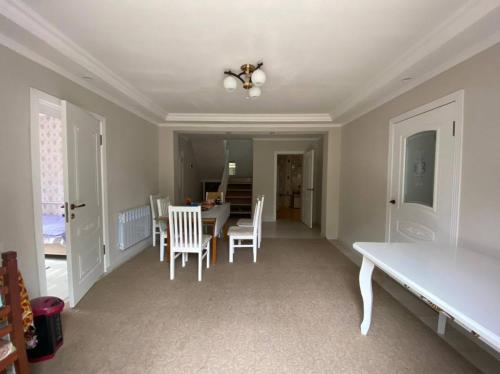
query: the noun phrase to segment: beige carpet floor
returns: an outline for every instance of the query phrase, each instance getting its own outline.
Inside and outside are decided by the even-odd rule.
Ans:
[[[63,314],[65,341],[54,360],[31,366],[35,373],[318,373],[475,373],[475,369],[436,335],[378,286],[374,286],[374,312],[372,326],[368,336],[360,336],[361,303],[358,285],[358,268],[326,240],[265,239],[256,265],[250,262],[250,251],[242,250],[236,253],[235,263],[227,264],[227,245],[219,240],[219,263],[204,272],[203,283],[196,281],[196,262],[193,257],[185,269],[178,267],[176,279],[169,281],[167,263],[160,263],[157,248],[148,249],[100,281],[74,310],[66,310]]]

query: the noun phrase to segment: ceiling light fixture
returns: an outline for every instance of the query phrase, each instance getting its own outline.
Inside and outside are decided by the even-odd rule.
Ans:
[[[254,99],[262,95],[262,91],[260,87],[266,82],[266,73],[260,68],[263,66],[263,62],[259,62],[256,66],[249,64],[245,64],[240,67],[241,71],[238,75],[230,70],[223,71],[226,76],[223,82],[223,85],[227,92],[232,92],[236,90],[237,86],[237,79],[241,81],[244,89],[248,90],[248,94],[247,98]]]

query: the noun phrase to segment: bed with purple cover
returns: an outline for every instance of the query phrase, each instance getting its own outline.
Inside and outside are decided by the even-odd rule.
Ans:
[[[43,240],[44,244],[59,244],[64,245],[65,241],[65,218],[60,215],[49,215],[45,214],[42,216],[43,234]]]

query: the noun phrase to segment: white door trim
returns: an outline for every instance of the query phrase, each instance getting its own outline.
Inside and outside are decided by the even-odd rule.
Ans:
[[[278,155],[291,155],[300,154],[304,155],[305,151],[295,151],[297,150],[286,151],[280,150],[282,151],[275,151],[274,154],[274,176],[273,197],[274,202],[273,217],[273,221],[276,221],[277,217],[276,218],[277,203],[276,198],[277,188],[277,184],[278,164],[277,166],[278,160]]]
[[[42,106],[48,108],[61,115],[61,100],[40,90],[30,88],[30,128],[32,183],[33,202],[34,228],[36,255],[38,271],[39,291],[41,296],[47,295],[47,287],[45,267],[45,260],[43,248],[43,236],[41,204],[41,181],[40,168],[39,125],[38,114]],[[106,122],[105,118],[99,115],[92,113],[100,122],[101,133],[103,140],[103,146],[101,152],[101,166],[103,221],[103,241],[106,249],[104,269],[108,271],[110,265],[109,248],[109,225],[108,206],[107,183],[106,131]]]
[[[387,184],[386,209],[386,222],[385,241],[389,241],[390,231],[391,214],[392,210],[389,202],[393,197],[393,192],[391,189],[391,185],[393,177],[393,165],[394,161],[393,146],[395,127],[398,123],[408,119],[430,111],[448,104],[455,102],[457,110],[455,117],[455,138],[454,151],[453,174],[453,185],[451,193],[452,197],[452,214],[450,227],[451,233],[451,243],[456,246],[458,242],[459,220],[460,195],[462,168],[463,120],[464,122],[464,98],[465,94],[464,90],[460,90],[453,93],[395,117],[390,120],[389,125],[389,142]]]

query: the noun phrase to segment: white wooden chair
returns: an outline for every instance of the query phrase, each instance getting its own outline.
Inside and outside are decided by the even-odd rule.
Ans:
[[[251,227],[235,226],[230,227],[227,234],[229,238],[229,262],[233,263],[234,251],[237,248],[252,248],[253,252],[253,261],[256,262],[257,260],[258,234],[259,223],[261,206],[261,201],[258,199],[255,209],[253,217],[253,224]]]
[[[264,204],[264,200],[265,196],[261,195],[260,197],[257,197],[257,201],[261,201],[260,213],[258,229],[258,248],[262,247],[261,246],[262,236],[262,215]],[[237,221],[237,226],[244,227],[252,227],[253,223],[253,218],[247,219],[249,218],[242,218]],[[253,215],[255,215],[256,210],[256,206],[255,205]]]
[[[168,234],[166,230],[166,225],[159,223],[160,237],[160,261],[163,262],[164,260],[166,240],[168,239]],[[170,201],[169,196],[165,198],[158,198],[156,202],[157,208],[158,217],[163,216],[168,216],[168,208],[170,205]]]
[[[160,235],[160,227],[159,223],[156,219],[158,216],[158,208],[156,200],[157,201],[160,197],[161,199],[161,195],[157,194],[152,194],[149,196],[150,200],[151,211],[152,223],[152,234],[153,246],[156,246],[156,239],[157,235]]]
[[[189,207],[169,206],[168,210],[169,214],[170,248],[170,279],[173,280],[175,276],[175,259],[180,256],[182,260],[182,266],[185,267],[187,259],[189,253],[198,253],[198,281],[202,282],[202,264],[203,258],[206,258],[206,267],[209,268],[210,262],[210,250],[211,236],[202,234],[201,206]]]

